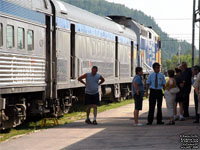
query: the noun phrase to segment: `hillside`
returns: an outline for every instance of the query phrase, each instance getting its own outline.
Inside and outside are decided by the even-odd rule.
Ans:
[[[120,15],[124,16],[131,17],[141,24],[143,24],[146,26],[152,26],[153,29],[161,36],[162,46],[162,56],[163,60],[170,59],[172,58],[172,56],[176,55],[178,50],[178,41],[175,39],[171,38],[164,32],[162,30],[151,16],[150,17],[151,13],[147,15],[140,11],[128,8],[123,5],[119,4],[111,3],[104,0],[62,0],[68,3],[76,6],[89,11],[98,15],[104,16],[115,15]],[[188,53],[188,51],[191,51],[191,44],[187,43],[186,41],[182,41],[181,44],[182,54]]]

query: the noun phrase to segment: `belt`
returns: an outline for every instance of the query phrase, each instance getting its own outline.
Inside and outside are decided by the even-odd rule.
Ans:
[[[162,89],[151,89],[149,90],[156,91],[162,91]]]

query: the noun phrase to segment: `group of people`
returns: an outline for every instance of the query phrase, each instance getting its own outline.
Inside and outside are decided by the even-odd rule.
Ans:
[[[182,62],[181,66],[180,66],[174,70],[168,70],[168,77],[167,82],[164,75],[160,71],[160,63],[154,63],[152,67],[153,67],[154,72],[149,75],[146,84],[146,90],[143,83],[142,75],[143,77],[143,71],[142,67],[136,67],[135,72],[136,74],[132,81],[132,94],[135,101],[134,120],[134,126],[141,126],[142,124],[138,122],[139,112],[142,108],[143,98],[144,96],[149,97],[149,109],[147,121],[147,125],[152,125],[154,118],[154,114],[156,103],[157,105],[157,124],[164,124],[162,116],[162,106],[163,96],[165,97],[166,101],[167,108],[169,116],[169,120],[168,125],[174,125],[176,120],[181,120],[182,122],[185,118],[189,117],[189,100],[191,89],[192,84],[194,88],[194,94],[196,117],[194,123],[199,123],[200,106],[200,66],[195,66],[192,68],[188,68],[186,62]],[[88,124],[92,124],[97,125],[96,116],[97,118],[97,106],[99,103],[99,93],[98,89],[99,85],[103,84],[105,80],[101,75],[97,73],[98,71],[97,66],[93,66],[91,72],[85,74],[79,77],[78,80],[79,81],[86,86],[85,91],[85,103],[87,106],[86,111],[87,117],[85,121]],[[91,123],[90,116],[90,111],[92,107],[94,109],[93,114],[94,112],[94,119]],[[179,104],[179,116],[177,116],[177,104]],[[150,88],[150,94],[148,93]]]
[[[192,84],[194,88],[194,93],[195,107],[196,115],[194,123],[199,123],[199,119],[200,107],[197,106],[200,105],[200,96],[199,92],[200,82],[200,66],[195,66],[192,68],[188,68],[186,62],[182,62],[181,66],[178,67],[173,70],[168,70],[168,77],[167,82],[164,75],[160,71],[160,63],[153,63],[153,68],[154,72],[149,75],[146,84],[146,91],[144,90],[144,86],[142,80],[143,71],[141,67],[137,67],[135,71],[136,71],[136,75],[133,79],[132,84],[132,93],[135,101],[134,120],[134,126],[141,126],[142,124],[138,122],[139,111],[142,110],[142,102],[144,94],[148,98],[148,91],[150,88],[149,103],[149,110],[148,114],[147,125],[152,125],[154,117],[155,106],[157,102],[157,124],[165,124],[162,120],[162,102],[163,96],[165,97],[169,119],[168,125],[174,125],[176,120],[184,121],[189,115],[189,100],[191,89]],[[177,116],[177,104],[179,104],[179,116]]]

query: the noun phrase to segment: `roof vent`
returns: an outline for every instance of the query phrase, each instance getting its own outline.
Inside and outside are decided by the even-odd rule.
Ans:
[[[113,20],[109,17],[105,17],[105,19],[112,21]]]
[[[60,8],[62,14],[68,14],[67,11],[67,10],[63,3],[58,1],[56,1]]]
[[[119,30],[120,33],[123,33],[123,29],[121,25],[117,24],[117,26]]]

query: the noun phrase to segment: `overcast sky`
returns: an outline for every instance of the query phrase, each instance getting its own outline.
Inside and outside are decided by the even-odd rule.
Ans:
[[[123,4],[128,7],[131,8],[143,11],[146,15],[154,17],[156,23],[160,26],[163,31],[167,33],[170,37],[173,37],[177,39],[184,39],[191,43],[192,39],[192,18],[193,4],[193,0],[108,0],[106,1]],[[196,39],[195,44],[197,47],[198,40],[197,42],[198,36],[198,32],[196,29]]]

